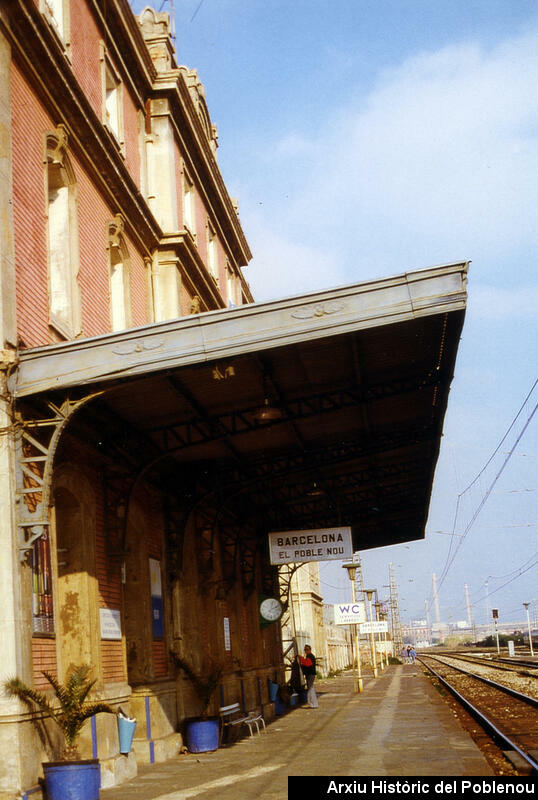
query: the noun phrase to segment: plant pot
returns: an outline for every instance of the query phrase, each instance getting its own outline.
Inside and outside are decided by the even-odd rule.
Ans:
[[[198,719],[187,722],[187,730],[186,728],[188,750],[192,753],[207,752],[217,750],[219,745],[219,722],[218,718]]]
[[[47,800],[99,800],[100,792],[100,767],[98,758],[89,760],[50,762],[43,763]]]
[[[119,744],[120,754],[128,755],[131,749],[133,739],[136,727],[136,720],[124,718],[125,717],[118,716],[118,726]]]

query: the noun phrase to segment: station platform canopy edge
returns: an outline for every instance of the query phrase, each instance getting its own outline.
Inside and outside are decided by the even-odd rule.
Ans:
[[[465,313],[468,262],[457,262],[388,278],[271,302],[200,314],[112,334],[21,351],[9,386],[24,417],[37,420],[50,404],[77,403],[91,396],[70,423],[70,435],[79,435],[102,452],[131,436],[132,446],[123,449],[135,463],[129,465],[173,486],[192,486],[195,474],[217,489],[242,519],[256,517],[256,530],[300,530],[350,525],[355,551],[423,538],[449,392]]]

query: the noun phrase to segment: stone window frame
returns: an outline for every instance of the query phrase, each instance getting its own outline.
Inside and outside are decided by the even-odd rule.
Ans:
[[[183,224],[185,228],[191,235],[196,242],[196,214],[195,191],[195,186],[194,181],[191,177],[187,168],[183,164],[182,179],[182,188]]]
[[[149,197],[149,181],[148,148],[148,143],[153,141],[153,138],[147,129],[147,119],[145,111],[139,109],[137,113],[138,131],[138,142],[140,166],[139,169],[139,184],[140,192],[147,201]]]
[[[235,307],[241,304],[239,303],[237,297],[237,278],[228,260],[227,259],[226,264],[227,301],[228,307]]]
[[[78,283],[79,265],[78,212],[78,188],[75,173],[67,151],[68,143],[68,135],[65,127],[61,123],[56,129],[45,134],[44,180],[45,184],[45,207],[47,251],[48,301],[49,326],[56,338],[69,340],[79,335],[82,331],[81,303],[80,288]],[[68,229],[67,261],[63,264],[64,269],[60,272],[54,268],[54,250],[51,232],[51,180],[54,175],[64,181],[63,185],[67,191],[67,219],[65,223]],[[62,279],[65,281],[64,290],[67,312],[64,317],[56,311],[54,299],[55,283],[60,284]],[[66,248],[60,248],[62,253],[66,252]]]
[[[124,236],[124,217],[117,213],[113,220],[108,223],[107,230],[107,242],[109,274],[110,320],[112,331],[121,331],[132,327],[131,277],[131,263],[129,251]],[[114,324],[118,317],[115,313],[115,302],[118,297],[115,293],[115,283],[113,279],[114,265],[121,265],[122,302],[123,318],[123,325]]]
[[[63,49],[70,55],[71,48],[70,33],[70,5],[69,0],[40,0],[39,4],[39,8],[42,14],[47,21],[57,37]],[[60,13],[56,13],[58,8]],[[61,15],[60,19],[57,18]]]
[[[110,133],[117,144],[121,154],[125,156],[124,106],[124,85],[120,75],[113,62],[103,41],[100,41],[101,86],[102,90],[102,121],[104,126]],[[115,102],[117,114],[116,125],[111,120],[108,104],[108,97],[109,87],[112,82],[116,93]]]
[[[219,262],[218,239],[216,231],[208,215],[206,222],[206,237],[207,259],[207,270],[218,286],[219,284]]]

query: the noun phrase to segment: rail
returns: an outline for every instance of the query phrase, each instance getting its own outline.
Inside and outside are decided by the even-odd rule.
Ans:
[[[512,750],[518,753],[530,766],[535,774],[538,774],[538,763],[532,755],[524,750],[505,733],[491,720],[462,694],[444,677],[435,670],[430,664],[425,661],[423,656],[419,656],[417,660],[436,677],[439,681],[477,721],[489,734],[492,738],[503,745],[505,749]],[[485,683],[498,690],[503,691],[524,703],[534,707],[538,706],[538,700],[523,694],[490,680],[458,667],[447,664],[440,659],[433,656],[427,656],[428,659],[436,661],[448,667],[469,677]]]

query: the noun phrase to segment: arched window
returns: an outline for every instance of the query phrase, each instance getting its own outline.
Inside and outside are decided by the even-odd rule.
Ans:
[[[108,227],[109,253],[110,299],[111,325],[113,331],[124,330],[132,325],[130,294],[130,263],[128,250],[123,235],[124,223],[122,215],[118,214]]]
[[[52,328],[63,338],[72,338],[80,332],[80,298],[77,280],[78,270],[78,239],[75,174],[67,153],[67,134],[64,127],[60,125],[55,132],[46,136],[46,180],[49,286],[49,321]]]

